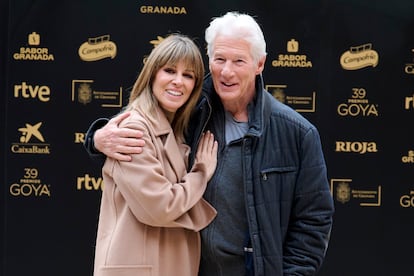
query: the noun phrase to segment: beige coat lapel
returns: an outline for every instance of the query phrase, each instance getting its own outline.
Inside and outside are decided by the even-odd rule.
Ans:
[[[162,143],[163,149],[170,167],[174,173],[176,177],[177,181],[181,180],[187,171],[186,167],[188,162],[189,147],[185,145],[178,145],[173,131],[170,124],[167,119],[163,111],[159,108],[157,109],[156,122],[152,119],[147,117],[153,127],[155,138]]]

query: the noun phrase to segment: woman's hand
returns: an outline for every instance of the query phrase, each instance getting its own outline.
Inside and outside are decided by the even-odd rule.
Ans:
[[[205,166],[207,175],[209,181],[213,175],[217,165],[217,158],[218,142],[214,139],[214,135],[209,131],[207,131],[207,132],[203,134],[200,140],[197,151],[195,161],[197,163],[203,163]]]

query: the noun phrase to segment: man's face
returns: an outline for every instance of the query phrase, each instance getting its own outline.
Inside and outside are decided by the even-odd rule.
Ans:
[[[220,35],[215,38],[213,48],[213,52],[212,56],[209,60],[209,67],[212,77],[215,89],[224,104],[239,105],[247,105],[254,95],[255,91],[255,77],[262,72],[264,65],[265,57],[258,62],[255,62],[251,54],[251,51],[249,43],[242,39],[238,39],[221,36]]]

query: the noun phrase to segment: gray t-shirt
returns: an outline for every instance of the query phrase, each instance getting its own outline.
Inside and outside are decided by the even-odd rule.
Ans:
[[[241,138],[247,133],[248,129],[248,123],[246,122],[240,122],[236,121],[230,113],[226,111],[225,113],[226,127],[225,133],[226,137],[226,144],[228,144],[232,141]]]

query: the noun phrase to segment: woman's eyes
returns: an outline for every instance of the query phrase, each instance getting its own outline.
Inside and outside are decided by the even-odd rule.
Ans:
[[[171,68],[164,68],[164,71],[168,73],[173,74],[175,73],[175,70]]]
[[[175,74],[178,72],[175,69],[171,68],[164,68],[164,71],[170,74]],[[194,77],[194,75],[190,73],[183,73],[182,75],[187,78],[193,79]]]

